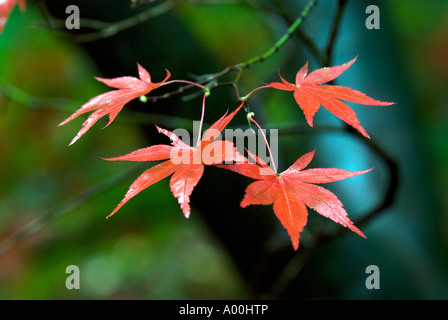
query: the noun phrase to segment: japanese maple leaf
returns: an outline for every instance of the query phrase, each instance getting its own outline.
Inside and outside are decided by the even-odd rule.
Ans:
[[[129,76],[120,77],[111,79],[107,79],[96,77],[96,79],[111,87],[118,89],[97,96],[91,99],[68,118],[58,125],[63,125],[82,114],[95,110],[87,119],[83,124],[81,129],[71,142],[70,145],[74,143],[96,123],[99,119],[108,114],[109,114],[109,121],[105,127],[107,127],[115,118],[127,102],[146,94],[159,87],[170,77],[170,72],[166,70],[167,74],[166,78],[161,82],[156,83],[152,83],[150,75],[141,65],[137,63],[139,75],[140,79]]]
[[[357,233],[361,236],[366,237],[351,221],[337,196],[328,190],[315,184],[332,182],[363,174],[371,170],[359,171],[349,171],[333,168],[320,168],[303,170],[313,159],[315,152],[313,151],[302,156],[290,167],[285,171],[279,174],[273,170],[258,157],[251,155],[256,159],[257,164],[246,162],[237,164],[223,165],[218,166],[258,180],[249,185],[246,189],[244,197],[241,203],[241,207],[252,205],[273,205],[274,212],[289,234],[294,249],[298,250],[300,234],[307,222],[308,211],[306,207],[310,208]]]
[[[170,187],[171,191],[178,201],[185,217],[188,218],[191,210],[189,205],[190,195],[202,176],[204,169],[204,165],[209,165],[232,162],[245,162],[245,157],[239,154],[232,142],[223,140],[215,140],[240,109],[243,104],[229,115],[225,114],[206,131],[205,131],[201,141],[195,147],[191,147],[183,142],[180,138],[170,131],[157,127],[158,131],[169,137],[172,141],[172,145],[156,145],[134,151],[126,155],[114,158],[104,159],[111,161],[141,161],[168,160],[154,166],[147,170],[134,181],[123,199],[108,217],[112,216],[116,212],[128,201],[143,190],[157,182],[173,174],[170,181]]]
[[[318,69],[308,74],[308,62],[300,69],[296,75],[295,84],[289,83],[280,75],[281,82],[275,82],[268,84],[269,87],[287,91],[294,91],[294,97],[297,103],[304,113],[307,122],[312,128],[313,124],[313,117],[321,105],[327,109],[340,119],[355,128],[366,137],[370,138],[369,136],[358,120],[355,112],[345,103],[341,100],[367,105],[372,105],[385,106],[395,104],[391,102],[384,102],[376,100],[359,91],[346,87],[334,85],[322,85],[322,84],[335,79],[345,71],[358,59],[356,57],[349,62],[339,66]]]
[[[8,18],[16,3],[20,3],[18,4],[23,12],[26,8],[26,5],[25,0],[0,0],[0,33],[2,32],[7,22]]]

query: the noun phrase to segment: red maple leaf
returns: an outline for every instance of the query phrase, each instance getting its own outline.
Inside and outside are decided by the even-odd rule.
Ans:
[[[156,145],[134,151],[126,155],[114,158],[104,159],[111,161],[149,161],[170,159],[148,169],[134,181],[123,199],[108,217],[112,216],[116,212],[129,200],[140,192],[148,187],[172,174],[170,182],[170,187],[173,194],[177,199],[184,214],[188,218],[191,210],[189,205],[190,195],[202,176],[204,169],[204,165],[210,165],[231,162],[241,162],[245,161],[245,157],[239,154],[232,142],[223,140],[216,140],[216,139],[244,104],[242,104],[234,111],[228,115],[226,114],[211,126],[204,134],[202,139],[195,147],[191,147],[183,142],[180,138],[170,131],[157,127],[158,131],[169,137],[172,141],[172,146],[168,145]]]
[[[298,250],[300,234],[307,222],[308,212],[306,206],[322,215],[348,228],[363,237],[366,237],[351,221],[337,196],[328,190],[315,184],[332,182],[363,174],[371,170],[359,171],[347,171],[342,169],[330,168],[324,169],[320,168],[303,170],[311,161],[316,152],[312,151],[302,156],[290,167],[285,171],[279,174],[271,169],[268,165],[259,158],[251,154],[258,164],[249,163],[247,160],[243,163],[224,165],[217,166],[228,169],[257,180],[246,188],[245,195],[241,203],[241,208],[250,205],[273,205],[274,212],[290,236],[294,249]]]
[[[372,105],[385,106],[395,104],[391,102],[384,102],[373,99],[361,92],[347,87],[332,85],[320,85],[335,79],[351,66],[357,58],[356,57],[349,62],[339,66],[318,69],[308,74],[308,62],[300,69],[296,75],[295,84],[289,83],[280,74],[281,82],[277,82],[269,83],[268,86],[278,89],[288,91],[294,91],[294,97],[297,103],[304,113],[308,124],[313,127],[313,117],[321,105],[327,109],[340,119],[352,126],[362,133],[365,137],[370,138],[369,136],[358,120],[355,112],[345,103],[341,100],[367,105]]]
[[[26,5],[25,0],[2,0],[4,1],[0,1],[0,33],[2,32],[7,22],[8,18],[16,3],[20,3],[18,4],[23,12],[26,8]]]
[[[120,77],[111,79],[107,79],[96,77],[96,79],[111,87],[118,89],[97,96],[91,99],[68,118],[58,125],[63,125],[82,114],[95,110],[87,119],[83,124],[81,129],[71,142],[70,145],[74,143],[96,123],[99,119],[108,114],[109,114],[109,121],[105,127],[107,127],[115,118],[127,102],[146,94],[159,87],[171,76],[170,72],[166,70],[167,74],[166,78],[161,82],[156,83],[152,83],[150,75],[141,65],[137,63],[139,75],[140,79],[129,76]]]

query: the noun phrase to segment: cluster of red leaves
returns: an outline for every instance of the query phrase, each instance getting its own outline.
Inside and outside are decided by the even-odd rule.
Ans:
[[[18,3],[23,12],[26,8],[26,4],[25,0],[4,0],[0,1],[0,33],[2,32],[7,22],[8,18],[16,3]]]
[[[106,159],[114,161],[147,161],[166,160],[145,171],[133,182],[124,198],[108,217],[114,214],[128,201],[140,192],[157,182],[171,175],[170,190],[177,199],[185,217],[189,217],[191,210],[189,203],[194,188],[201,179],[205,165],[212,165],[230,170],[256,180],[247,187],[241,206],[256,205],[273,205],[274,212],[290,236],[294,249],[297,250],[301,231],[306,224],[308,214],[307,207],[365,237],[363,233],[352,223],[337,196],[328,190],[315,184],[332,182],[363,174],[371,170],[357,171],[349,171],[333,168],[305,169],[314,157],[314,150],[302,156],[285,171],[279,174],[254,154],[248,153],[256,161],[252,164],[247,158],[239,154],[232,142],[216,139],[242,107],[244,103],[231,113],[223,116],[204,132],[202,139],[193,147],[188,145],[172,132],[158,127],[158,131],[171,139],[171,145],[156,145],[141,149],[119,157]],[[358,91],[346,87],[322,84],[335,79],[355,62],[356,58],[343,65],[319,69],[308,74],[308,63],[297,72],[295,84],[289,83],[280,76],[282,83],[274,82],[267,85],[278,90],[294,91],[294,98],[302,110],[309,125],[313,126],[313,117],[321,105],[362,133],[365,137],[369,137],[359,122],[354,111],[341,100],[370,105],[389,105],[393,103],[375,100]],[[95,110],[87,119],[71,144],[81,137],[99,119],[109,113],[109,125],[122,109],[124,105],[133,99],[140,97],[165,84],[171,73],[161,82],[153,83],[148,72],[138,64],[140,79],[132,77],[123,77],[112,79],[96,78],[108,86],[119,89],[94,97],[60,125],[62,125],[82,114]]]
[[[157,127],[158,131],[170,138],[172,142],[172,146],[166,145],[156,145],[152,146],[132,152],[126,155],[105,160],[144,161],[167,160],[149,169],[136,179],[129,189],[124,198],[111,214],[108,217],[112,215],[131,198],[144,189],[172,174],[170,182],[171,193],[177,198],[184,215],[188,218],[190,214],[190,207],[189,202],[191,193],[199,181],[204,171],[204,165],[213,165],[228,162],[235,162],[240,163],[245,161],[245,158],[239,154],[232,142],[224,140],[215,140],[244,104],[241,104],[237,109],[230,114],[222,117],[216,122],[205,132],[201,141],[194,147],[189,146],[173,133],[167,130]]]

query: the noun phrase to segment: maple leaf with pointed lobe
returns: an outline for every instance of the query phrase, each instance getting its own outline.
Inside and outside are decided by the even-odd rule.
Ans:
[[[335,79],[345,71],[358,59],[356,57],[347,63],[338,66],[323,68],[315,70],[308,74],[308,62],[300,69],[296,75],[295,84],[289,83],[280,75],[281,82],[277,82],[269,83],[268,86],[281,90],[290,91],[294,91],[294,97],[297,103],[304,113],[307,122],[312,128],[313,124],[313,118],[321,105],[327,109],[340,119],[358,130],[363,135],[368,138],[369,136],[358,120],[355,112],[345,103],[341,100],[367,105],[387,106],[395,103],[379,101],[372,98],[359,91],[346,87],[334,85],[321,85]]]
[[[156,83],[152,83],[150,75],[141,65],[137,63],[139,75],[139,78],[128,76],[120,77],[111,79],[107,79],[96,77],[97,80],[111,87],[119,89],[102,94],[101,94],[91,99],[69,117],[58,125],[63,125],[82,114],[95,110],[87,119],[83,124],[81,129],[71,142],[70,145],[75,142],[95,124],[98,120],[104,116],[109,115],[109,121],[105,127],[106,127],[113,121],[124,106],[127,103],[134,99],[147,94],[153,90],[161,86],[171,76],[170,72],[166,69],[167,75],[163,81]]]
[[[234,111],[228,115],[226,114],[213,124],[204,134],[202,139],[195,148],[186,144],[177,136],[173,132],[157,127],[158,131],[169,137],[172,141],[171,145],[156,145],[134,151],[126,155],[114,158],[104,159],[110,161],[141,161],[168,160],[154,166],[147,170],[136,179],[132,184],[123,199],[108,217],[112,216],[116,212],[128,201],[143,190],[157,182],[173,174],[170,180],[170,187],[171,191],[178,201],[185,217],[188,218],[191,210],[189,205],[190,195],[202,176],[204,169],[204,165],[211,165],[232,162],[241,162],[245,161],[245,157],[239,154],[232,142],[223,140],[216,140],[216,139],[244,104],[242,104]]]
[[[8,18],[16,3],[20,3],[18,4],[23,12],[26,8],[26,4],[25,0],[0,0],[0,33],[2,32],[8,20]]]
[[[230,170],[257,180],[246,188],[244,197],[240,205],[244,207],[251,205],[272,205],[275,214],[289,234],[294,249],[298,250],[300,234],[307,222],[308,212],[306,207],[311,208],[323,216],[331,219],[365,238],[364,234],[357,228],[349,218],[342,204],[335,194],[324,188],[314,184],[332,182],[363,174],[371,170],[357,171],[349,171],[333,168],[320,168],[303,170],[314,158],[315,150],[302,156],[291,166],[285,171],[279,174],[271,169],[265,162],[258,157],[249,153],[256,161],[256,165],[247,161],[243,163],[216,166]]]

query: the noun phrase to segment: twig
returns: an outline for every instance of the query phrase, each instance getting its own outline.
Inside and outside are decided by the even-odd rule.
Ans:
[[[228,85],[232,85],[236,84],[241,76],[243,70],[251,67],[259,63],[261,63],[273,56],[282,47],[283,47],[296,31],[317,4],[319,0],[311,0],[306,6],[294,22],[290,26],[284,34],[276,42],[273,46],[264,53],[258,56],[249,59],[243,62],[227,67],[221,71],[213,74],[209,74],[198,76],[196,78],[196,83],[206,85],[213,82],[213,84],[209,89],[211,90],[221,85],[217,81],[218,79],[232,72],[237,72],[237,74],[233,81],[225,83]],[[191,85],[187,85],[175,90],[158,96],[148,97],[148,100],[155,102],[161,99],[165,99],[177,94],[181,93],[193,86]]]
[[[0,98],[2,94],[9,99],[9,100],[34,110],[53,110],[66,112],[71,114],[74,107],[83,104],[78,101],[53,97],[37,97],[32,95],[9,83],[0,83]],[[181,117],[161,114],[141,112],[132,110],[128,110],[119,118],[115,121],[126,123],[151,124],[157,124],[169,128],[184,128],[187,130],[193,130],[192,119]],[[7,104],[0,106],[0,111],[7,108]],[[208,127],[208,122],[203,124]],[[152,99],[148,96],[148,100]]]
[[[283,36],[268,50],[263,54],[259,56],[250,59],[245,62],[238,64],[243,69],[250,67],[256,64],[264,61],[269,58],[281,48],[291,37],[303,22],[315,6],[319,0],[311,0],[303,10],[299,16],[291,25]]]
[[[155,7],[154,7],[123,20],[118,22],[111,23],[99,31],[87,34],[79,35],[75,35],[75,40],[79,42],[89,42],[94,41],[105,38],[110,37],[122,31],[138,25],[150,19],[163,14],[167,12],[177,6],[177,4],[171,1],[166,1]]]
[[[326,57],[325,65],[327,66],[331,64],[333,53],[334,48],[337,35],[340,29],[340,25],[342,16],[347,0],[339,0],[332,26],[329,41],[327,45],[326,54],[325,59]]]
[[[113,188],[126,181],[138,172],[142,170],[144,164],[139,164],[126,171],[116,175],[109,179],[101,182],[91,187],[86,189],[71,199],[63,203],[54,209],[36,218],[25,225],[10,236],[0,242],[0,256],[6,253],[17,245],[48,225],[56,219],[78,208],[96,196],[108,190]]]
[[[91,19],[80,19],[80,26],[83,28],[95,29],[99,31],[83,34],[70,34],[69,36],[73,38],[76,41],[81,43],[95,41],[113,36],[120,32],[138,25],[150,19],[166,13],[180,4],[172,1],[166,1],[154,7],[152,7],[144,11],[122,20],[114,22],[107,22]],[[48,21],[48,19],[46,25],[35,23],[35,26],[52,30],[65,28],[65,20],[56,20]]]

